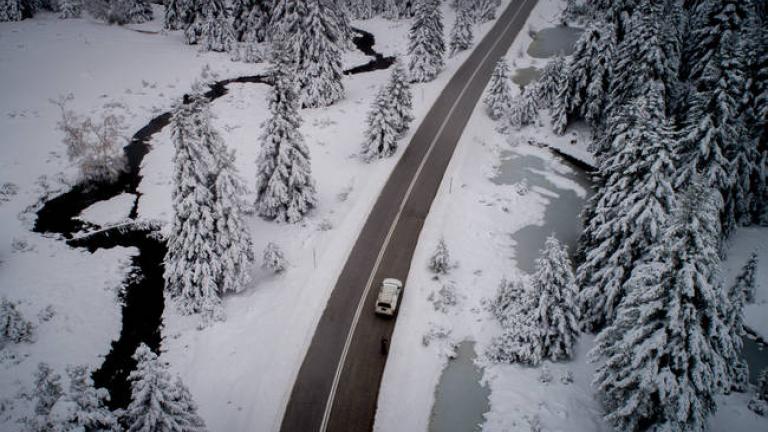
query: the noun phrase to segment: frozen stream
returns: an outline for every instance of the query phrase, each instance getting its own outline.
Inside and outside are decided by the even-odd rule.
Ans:
[[[574,50],[575,42],[583,31],[583,29],[572,27],[560,26],[542,29],[536,33],[527,51],[528,55],[535,58],[548,58],[559,54],[564,55],[570,55]]]

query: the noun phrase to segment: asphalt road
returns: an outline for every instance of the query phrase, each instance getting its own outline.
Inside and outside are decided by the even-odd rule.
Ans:
[[[280,429],[285,432],[337,431],[364,432],[372,429],[377,405],[377,398],[386,359],[380,352],[381,338],[390,339],[395,326],[395,319],[384,319],[373,314],[379,284],[384,278],[391,277],[406,281],[416,244],[424,222],[458,141],[491,75],[498,58],[504,55],[523,26],[537,0],[513,0],[492,29],[456,73],[425,118],[384,187],[355,244],[332,293],[299,372]]]

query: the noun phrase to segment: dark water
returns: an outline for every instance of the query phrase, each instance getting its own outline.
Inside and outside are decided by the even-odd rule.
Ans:
[[[76,219],[82,211],[95,203],[106,200],[123,193],[130,193],[137,197],[129,217],[135,221],[138,216],[138,203],[141,195],[137,190],[142,178],[140,171],[141,162],[151,148],[149,144],[152,137],[170,123],[171,113],[167,112],[154,118],[136,133],[124,149],[128,162],[127,171],[112,183],[77,185],[69,191],[46,202],[38,212],[34,229],[37,233],[58,235],[64,238],[70,246],[87,249],[91,252],[120,246],[137,248],[140,252],[132,259],[132,269],[125,283],[121,297],[122,307],[122,328],[118,340],[114,341],[101,367],[93,373],[94,385],[108,389],[111,397],[110,408],[125,408],[130,401],[130,385],[126,378],[136,365],[131,357],[141,342],[145,343],[155,352],[159,352],[164,301],[163,261],[166,250],[165,243],[157,238],[155,228],[140,226],[108,229],[92,235],[81,235],[87,230],[98,228]],[[373,49],[375,42],[374,35],[354,28],[358,36],[353,41],[359,50],[373,58],[368,64],[345,71],[347,75],[362,73],[388,68],[395,61],[395,57],[385,57]],[[206,95],[212,101],[227,94],[227,85],[234,83],[253,83],[269,85],[269,77],[265,75],[255,75],[222,80],[212,84]]]
[[[575,43],[583,31],[583,29],[572,27],[558,26],[543,29],[536,33],[527,51],[528,55],[535,58],[549,58],[559,54],[565,55],[569,55],[573,53]]]
[[[457,348],[457,357],[450,360],[441,376],[439,384],[436,390],[435,401],[431,414],[429,431],[434,432],[463,432],[480,431],[484,418],[483,414],[490,410],[489,402],[490,390],[487,386],[479,385],[482,378],[482,370],[474,364],[476,354],[474,349],[475,343],[470,341],[463,341]]]
[[[768,368],[768,343],[760,338],[752,331],[747,329],[746,335],[743,338],[743,346],[742,353],[749,367],[749,382],[756,385],[760,372]]]
[[[522,87],[526,86],[530,83],[535,81],[540,77],[541,71],[535,67],[527,67],[525,68],[520,68],[515,70],[513,75],[511,79],[516,84]]]

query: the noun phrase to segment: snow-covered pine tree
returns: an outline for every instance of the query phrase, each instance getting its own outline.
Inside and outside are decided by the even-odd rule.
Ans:
[[[495,20],[499,4],[496,0],[477,0],[475,3],[475,10],[474,15],[478,23],[483,23]]]
[[[592,217],[587,223],[583,237],[586,244],[581,244],[587,254],[577,270],[577,281],[581,290],[578,297],[584,328],[594,332],[611,323],[616,314],[616,308],[627,293],[626,281],[634,268],[646,259],[652,245],[658,244],[674,203],[674,191],[672,185],[674,170],[672,155],[673,146],[670,129],[663,116],[662,84],[651,82],[648,89],[648,96],[639,98],[626,106],[620,120],[630,125],[625,132],[615,137],[611,145],[612,151],[600,161],[599,172],[601,186],[591,199],[589,204]]]
[[[441,237],[437,244],[434,252],[429,261],[428,266],[431,271],[436,274],[442,274],[444,275],[448,273],[452,267],[452,264],[450,258],[450,254],[445,240]]]
[[[617,46],[611,67],[611,72],[607,105],[609,115],[620,107],[643,95],[649,81],[654,80],[660,83],[664,102],[664,113],[669,114],[668,108],[673,91],[672,87],[677,83],[680,59],[679,46],[669,46],[668,41],[675,39],[663,33],[672,30],[665,25],[661,10],[652,0],[642,0],[631,16],[627,35]]]
[[[276,42],[273,52],[273,87],[270,99],[270,117],[264,124],[261,140],[262,146],[257,162],[256,197],[255,208],[262,217],[280,222],[295,223],[301,221],[316,204],[316,194],[311,172],[309,151],[299,130],[301,119],[298,112],[298,101],[290,55],[280,44]]]
[[[397,20],[400,16],[400,9],[397,0],[385,0],[384,5],[383,17],[390,20]]]
[[[568,124],[568,112],[567,108],[568,104],[567,97],[567,79],[564,78],[558,83],[557,90],[550,112],[552,119],[553,132],[557,135],[564,135]]]
[[[473,42],[473,37],[472,22],[468,6],[463,6],[463,4],[457,12],[456,19],[451,31],[449,47],[451,57],[455,55],[459,52],[470,48]]]
[[[131,383],[131,401],[125,412],[124,419],[130,432],[149,431],[169,431],[202,432],[206,430],[203,420],[198,415],[188,390],[179,380],[173,383],[164,363],[160,362],[156,355],[143,342],[136,351],[133,357],[137,364],[137,368],[128,376]]]
[[[397,1],[400,13],[400,18],[412,18],[415,14],[415,9],[417,0],[395,0]]]
[[[743,311],[745,300],[745,291],[737,285],[732,287],[727,293],[727,300],[726,304],[720,306],[723,321],[731,336],[731,346],[723,355],[730,358],[725,358],[725,363],[731,383],[730,387],[725,389],[726,393],[732,390],[740,392],[744,392],[748,385],[748,367],[742,354],[743,344],[742,339],[744,335],[743,320]]]
[[[409,54],[410,58],[409,71],[411,82],[426,82],[431,81],[437,76],[444,65],[445,44],[444,39],[444,31],[439,0],[417,0],[414,20],[409,33]]]
[[[213,50],[212,48],[225,47],[231,47],[231,43],[234,38],[234,32],[231,26],[226,7],[223,0],[209,0],[200,2],[194,1],[187,20],[188,24],[185,28],[185,35],[187,43],[191,45],[198,44],[205,44],[204,49]]]
[[[64,19],[68,19],[77,18],[81,17],[82,11],[82,4],[81,0],[60,0],[59,5],[60,11],[59,18]]]
[[[217,169],[213,152],[221,150],[220,137],[210,126],[210,113],[205,98],[200,94],[193,94],[183,103],[178,105],[174,111],[171,124],[175,152],[174,161],[174,185],[173,196],[174,216],[173,225],[168,241],[168,250],[164,261],[166,289],[171,296],[177,299],[180,312],[188,314],[203,312],[207,317],[220,318],[220,304],[222,265],[219,255],[217,228],[221,219],[213,183]]]
[[[0,22],[15,21],[19,21],[23,19],[22,9],[23,11],[22,0],[0,0]]]
[[[536,81],[536,91],[539,102],[539,106],[543,108],[552,108],[557,100],[561,87],[569,82],[568,75],[567,64],[563,55],[558,55],[548,62],[542,70],[541,74]]]
[[[753,251],[737,276],[734,285],[731,289],[731,291],[740,291],[744,293],[744,301],[748,303],[754,303],[756,291],[756,273],[758,266],[758,255],[756,251]]]
[[[398,59],[391,68],[391,73],[389,82],[386,88],[386,91],[394,113],[395,119],[396,131],[399,136],[403,135],[409,128],[413,118],[413,101],[412,90],[403,63]]]
[[[164,28],[167,30],[181,30],[185,28],[188,23],[184,20],[185,11],[188,13],[191,9],[190,4],[191,0],[165,0],[164,21]]]
[[[234,165],[235,158],[234,153],[226,149],[223,142],[218,134],[212,134],[213,140],[217,148],[213,153],[216,169],[213,189],[215,200],[213,207],[216,213],[216,254],[221,270],[221,276],[219,284],[219,294],[231,293],[241,292],[249,281],[248,269],[254,258],[250,233],[244,221],[246,204],[244,201],[245,189]]]
[[[593,21],[582,34],[576,43],[574,52],[568,68],[568,87],[566,100],[568,101],[568,111],[580,114],[594,126],[598,126],[605,120],[604,115],[608,91],[608,85],[615,46],[615,42],[612,27],[599,21]]]
[[[293,13],[286,15],[285,22],[282,28],[285,32],[286,42],[285,47],[290,48],[294,69],[298,83],[298,89],[301,106],[311,108],[329,106],[344,97],[343,74],[340,33],[333,11],[327,7],[324,0],[302,0],[303,6],[296,6]]]
[[[354,49],[354,41],[355,33],[352,28],[350,19],[350,15],[345,0],[324,0],[326,2],[328,10],[336,24],[336,25],[332,27],[338,29],[338,34],[336,37],[339,47],[343,50],[349,50]]]
[[[59,398],[52,410],[56,414],[52,414],[55,431],[114,431],[121,430],[116,417],[105,405],[109,398],[108,390],[102,388],[96,389],[90,375],[88,368],[84,366],[77,366],[67,368],[70,384],[68,393]]]
[[[54,426],[50,415],[54,406],[61,397],[63,393],[63,389],[61,383],[61,376],[57,373],[46,363],[39,363],[36,371],[34,375],[34,396],[35,400],[34,411],[34,417],[27,419],[27,426],[32,430],[36,432],[45,432],[53,430]]]
[[[26,319],[17,308],[17,304],[3,297],[0,300],[0,350],[8,343],[32,342],[34,328],[31,322]]]
[[[362,20],[366,20],[374,17],[374,10],[372,0],[350,0],[348,4],[350,15],[355,19]]]
[[[520,313],[514,316],[509,322],[501,335],[493,339],[485,353],[485,355],[488,359],[497,363],[520,363],[532,366],[538,366],[543,359],[543,349],[541,331],[536,326],[532,324],[532,318],[530,313]]]
[[[231,5],[232,27],[235,40],[239,42],[246,42],[245,36],[248,31],[249,33],[249,18],[252,12],[258,7],[256,0],[232,0]]]
[[[509,76],[510,70],[507,61],[503,57],[499,59],[491,76],[487,94],[484,100],[488,114],[494,120],[499,120],[506,114],[510,107],[513,99]]]
[[[273,273],[278,274],[284,272],[287,266],[287,261],[285,258],[284,254],[277,244],[269,242],[263,252],[262,268]]]
[[[748,403],[748,408],[760,416],[768,416],[768,368],[765,368],[758,374],[757,387],[755,395]]]
[[[715,395],[722,390],[721,383],[727,383],[726,364],[716,345],[730,342],[728,332],[719,314],[719,306],[727,301],[717,281],[719,227],[715,200],[711,196],[709,189],[693,183],[685,192],[671,222],[658,241],[648,261],[635,268],[630,279],[628,294],[621,304],[615,321],[599,335],[591,355],[596,360],[601,360],[594,381],[608,414],[605,418],[621,431],[659,430],[682,431],[705,430],[708,416],[716,409]]]
[[[131,23],[136,24],[148,22],[153,19],[153,12],[151,6],[147,0],[119,0],[124,3],[124,8],[125,23]]]
[[[523,89],[520,95],[512,99],[511,103],[506,113],[507,119],[505,127],[500,128],[500,130],[508,132],[512,130],[518,130],[523,127],[534,123],[538,116],[538,92],[535,85],[533,89]]]
[[[387,85],[380,89],[367,116],[367,128],[365,134],[365,140],[363,144],[362,155],[363,160],[368,161],[392,156],[397,149],[398,127],[398,118],[389,94]]]
[[[506,328],[520,316],[529,312],[532,307],[532,298],[530,290],[526,289],[524,281],[518,278],[514,278],[510,280],[503,279],[500,283],[495,296],[489,306],[491,312],[498,321],[502,328]]]
[[[546,239],[545,247],[540,256],[536,261],[535,271],[531,278],[532,286],[532,301],[531,313],[533,320],[532,324],[539,329],[542,340],[542,357],[555,361],[569,360],[573,355],[572,349],[579,335],[578,308],[575,301],[576,289],[572,266],[567,250],[553,235]]]

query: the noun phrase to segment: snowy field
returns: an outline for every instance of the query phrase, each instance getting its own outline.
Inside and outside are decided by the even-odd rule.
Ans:
[[[21,312],[36,324],[36,342],[5,347],[0,365],[0,430],[18,430],[17,418],[29,412],[30,404],[18,396],[32,388],[32,372],[40,361],[47,361],[61,375],[69,364],[85,364],[96,369],[120,332],[120,307],[117,296],[135,249],[118,248],[93,254],[68,247],[62,240],[33,234],[34,206],[42,197],[69,189],[77,173],[66,157],[61,133],[56,127],[61,112],[48,100],[72,93],[70,107],[77,112],[97,116],[108,105],[125,117],[129,136],[187,92],[207,64],[218,79],[260,74],[268,65],[236,63],[223,54],[205,53],[184,44],[180,32],[161,33],[162,8],[155,8],[155,21],[130,28],[107,25],[91,19],[59,20],[54,14],[40,13],[34,19],[0,25],[0,92],[0,127],[3,131],[0,183],[12,183],[15,192],[0,200],[0,294],[20,303]],[[199,332],[196,319],[178,316],[172,306],[165,309],[162,356],[189,386],[210,431],[277,430],[293,381],[337,276],[376,197],[400,155],[367,166],[357,158],[363,138],[365,116],[379,86],[390,76],[386,70],[346,77],[346,99],[328,109],[302,110],[303,131],[312,157],[312,167],[318,190],[319,206],[304,223],[295,226],[279,225],[253,218],[249,219],[258,258],[249,289],[224,301],[228,320]],[[231,84],[227,95],[214,102],[215,124],[237,156],[237,167],[248,185],[252,187],[262,121],[267,117],[267,86],[255,84]],[[167,128],[152,139],[153,148],[143,161],[139,220],[170,222],[172,149]],[[379,18],[352,23],[376,36],[374,49],[387,56],[405,53],[410,21],[392,22]],[[469,52],[451,58],[436,82],[414,86],[414,130]],[[95,225],[115,224],[125,219],[135,197],[124,194],[86,209],[79,218]],[[282,248],[290,264],[287,273],[276,277],[259,270],[261,250],[271,240]],[[369,58],[352,51],[345,57],[345,68],[367,62]],[[443,5],[446,32],[454,21],[454,12]],[[476,42],[491,28],[492,22],[475,29]],[[401,140],[401,146],[410,141],[410,134]]]
[[[479,359],[493,337],[501,332],[496,320],[484,306],[495,294],[500,281],[523,273],[522,257],[535,251],[520,250],[511,235],[544,224],[547,207],[569,190],[583,198],[585,190],[567,178],[574,173],[548,151],[528,142],[543,143],[589,164],[595,164],[588,151],[589,131],[581,126],[570,128],[562,138],[552,134],[549,115],[543,112],[540,123],[510,136],[500,135],[482,105],[478,104],[462,137],[425,224],[414,256],[383,379],[375,425],[375,431],[428,431],[438,386],[454,345],[466,340],[474,340]],[[532,426],[539,425],[543,431],[593,432],[613,430],[604,420],[591,383],[595,367],[586,357],[593,344],[594,336],[582,335],[573,361],[561,363],[544,362],[544,366],[536,368],[491,364],[481,359],[476,363],[483,368],[483,384],[490,387],[490,409],[478,430],[503,432],[536,430]],[[738,231],[733,238],[728,262],[724,264],[725,277],[729,282],[740,269],[751,251],[756,249],[760,252],[762,269],[757,279],[761,285],[756,304],[746,307],[746,324],[766,336],[768,329],[766,306],[768,299],[768,277],[766,273],[768,228],[749,228]],[[519,184],[494,184],[503,156],[534,157],[545,160],[550,188],[532,187],[526,194],[519,194]],[[711,421],[712,431],[749,431],[768,430],[768,419],[757,416],[745,407],[752,393],[735,394],[718,398],[719,411]],[[531,15],[526,27],[533,31],[557,25],[559,13],[566,3],[560,0],[540,0]],[[508,51],[507,60],[513,70],[533,66],[541,68],[548,60],[531,58],[526,51],[532,39],[529,33],[521,33]],[[436,278],[427,268],[428,261],[441,237],[445,239],[456,267],[446,276]],[[457,302],[445,311],[438,311],[430,299],[445,284],[456,286]],[[444,329],[450,332],[447,338],[434,340],[425,348],[421,338],[433,329]],[[560,378],[571,374],[574,382],[566,384]],[[542,383],[541,375],[551,375],[551,382]]]

